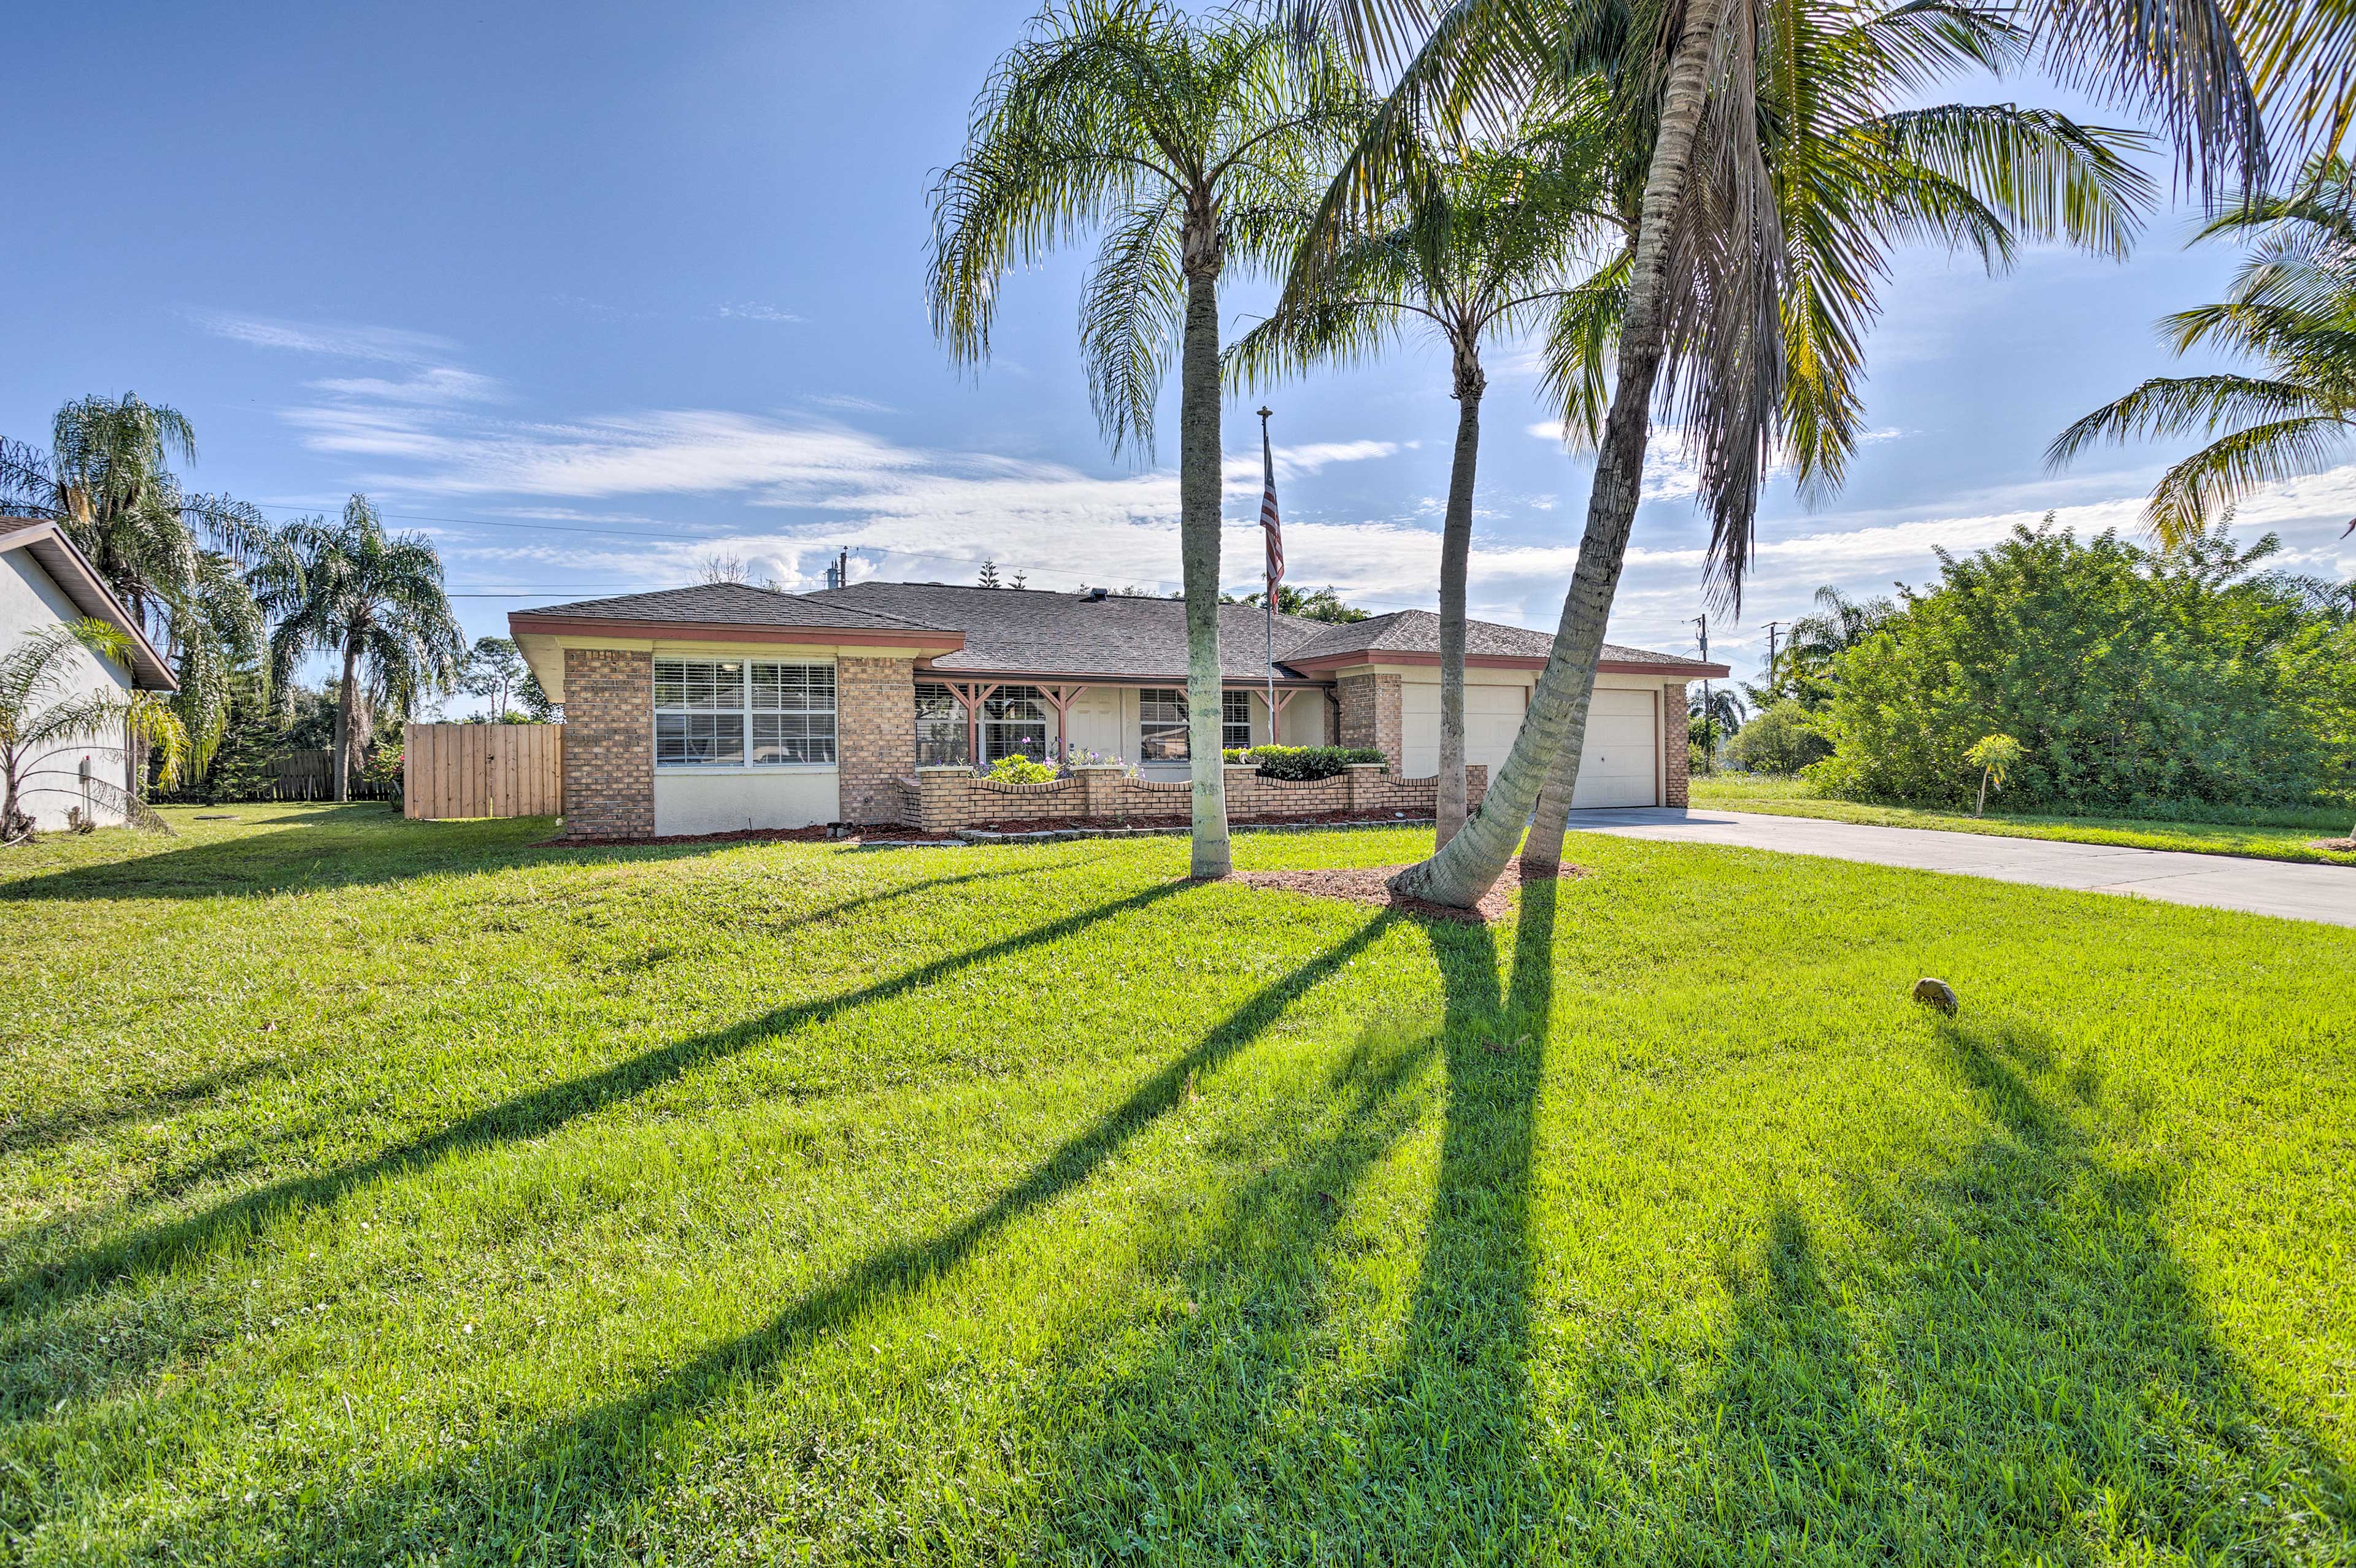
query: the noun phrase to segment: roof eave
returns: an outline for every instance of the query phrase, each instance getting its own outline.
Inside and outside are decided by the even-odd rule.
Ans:
[[[127,635],[131,642],[130,661],[134,684],[138,688],[175,694],[180,688],[162,654],[155,648],[134,617],[101,578],[92,564],[54,522],[44,522],[34,527],[0,534],[0,553],[26,549],[85,617],[107,621]]]

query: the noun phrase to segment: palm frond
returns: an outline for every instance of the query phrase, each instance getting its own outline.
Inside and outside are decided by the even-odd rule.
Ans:
[[[2269,421],[2237,430],[2171,466],[2156,485],[2144,518],[2163,549],[2179,549],[2262,485],[2301,476],[2327,466],[2344,454],[2350,433],[2350,422],[2335,415],[2309,415]]]

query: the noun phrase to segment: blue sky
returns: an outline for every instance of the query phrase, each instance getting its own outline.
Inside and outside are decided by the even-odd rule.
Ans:
[[[852,549],[862,575],[967,581],[985,555],[1042,587],[1177,585],[1174,475],[1111,456],[1093,423],[1074,346],[1077,256],[1012,282],[991,365],[957,376],[932,338],[922,293],[928,175],[957,155],[966,106],[1028,4],[894,5],[47,6],[21,19],[10,135],[28,218],[0,258],[9,330],[0,362],[0,433],[38,440],[65,398],[131,390],[188,413],[201,446],[190,480],[296,516],[365,489],[399,525],[434,537],[470,635],[501,632],[509,608],[692,581],[705,557],[730,553],[790,585],[813,586],[838,546]],[[1939,252],[1901,256],[1872,346],[1867,443],[1845,492],[1811,511],[1781,485],[1767,501],[1742,621],[1712,615],[1712,650],[1746,671],[1763,660],[1765,622],[1799,613],[1820,583],[1868,593],[1934,576],[1933,546],[1972,549],[2051,507],[2084,530],[2129,526],[2169,448],[2109,450],[2059,478],[2043,473],[2040,451],[2062,424],[2164,365],[2150,323],[2216,293],[2233,259],[2222,247],[2186,251],[2181,210],[2158,213],[2126,265],[2034,250],[2002,279]],[[1430,604],[1453,414],[1443,357],[1428,349],[1272,392],[1292,578],[1379,609]],[[1547,436],[1524,353],[1493,355],[1472,595],[1475,615],[1551,628],[1576,549],[1589,473]],[[1671,457],[1655,464],[1612,635],[1654,647],[1691,648],[1705,537]],[[2356,506],[2356,467],[2285,486],[2244,511],[2244,532],[2275,529],[2301,570],[2356,576],[2338,533]],[[1256,585],[1257,399],[1230,408],[1229,585]],[[1954,99],[2062,102],[2027,79],[1956,83]],[[1267,291],[1231,289],[1228,319],[1247,321]]]

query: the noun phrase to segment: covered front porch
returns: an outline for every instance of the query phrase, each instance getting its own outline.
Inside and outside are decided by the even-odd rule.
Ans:
[[[1134,763],[1148,779],[1185,779],[1189,764],[1189,709],[1183,682],[1038,680],[957,676],[920,670],[916,675],[916,763],[920,767],[968,765],[983,772],[1001,758],[1020,754],[1048,763],[1080,754]],[[1230,683],[1223,692],[1222,744],[1228,749],[1268,744],[1314,745],[1330,743],[1336,731],[1333,688],[1327,683],[1286,677],[1276,681],[1271,711],[1269,687]]]

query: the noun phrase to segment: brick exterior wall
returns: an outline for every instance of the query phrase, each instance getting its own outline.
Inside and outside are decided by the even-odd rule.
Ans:
[[[641,651],[570,648],[564,650],[564,709],[562,811],[566,833],[581,837],[638,838],[654,835],[652,707],[652,654]]]
[[[907,657],[862,657],[845,655],[836,659],[838,757],[841,820],[861,825],[902,821],[905,810],[901,782],[915,774],[914,659]]]
[[[1339,714],[1337,744],[1347,748],[1371,747],[1381,751],[1394,770],[1403,764],[1401,676],[1369,673],[1343,677],[1336,682]]]
[[[1664,752],[1664,805],[1684,809],[1689,804],[1688,718],[1685,682],[1674,682],[1664,685],[1662,739]]]
[[[1048,827],[1076,819],[1109,821],[1184,818],[1191,811],[1191,784],[1130,778],[1113,767],[1078,769],[1072,777],[1040,785],[1014,785],[978,777],[960,766],[923,769],[911,790],[916,816],[906,825],[932,832],[949,832],[990,823],[1023,822]],[[1250,766],[1229,766],[1226,777],[1229,818],[1237,823],[1296,819],[1344,811],[1378,818],[1400,815],[1421,821],[1434,816],[1434,779],[1402,780],[1377,764],[1360,764],[1341,776],[1315,782],[1264,779]],[[1475,763],[1468,768],[1468,803],[1477,805],[1486,789],[1486,768]]]

